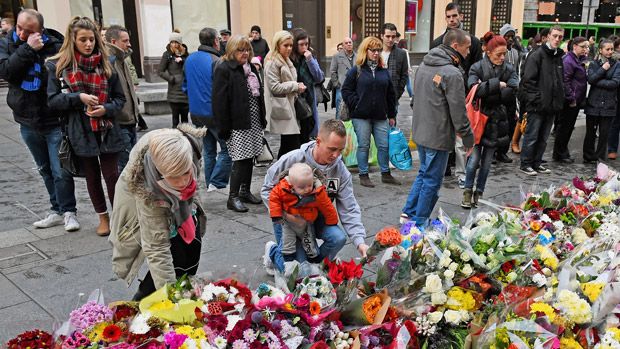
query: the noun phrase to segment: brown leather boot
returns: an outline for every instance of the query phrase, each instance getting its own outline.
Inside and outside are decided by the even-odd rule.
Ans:
[[[107,213],[101,213],[103,214],[99,214],[99,219],[100,221],[96,231],[97,235],[102,236],[108,236],[110,233],[110,223],[109,214]]]
[[[515,129],[512,138],[511,146],[512,152],[516,154],[520,154],[521,153],[521,149],[519,145],[521,136],[521,123],[522,122],[518,121],[515,127]]]

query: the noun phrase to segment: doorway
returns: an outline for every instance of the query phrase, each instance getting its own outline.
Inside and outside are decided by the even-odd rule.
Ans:
[[[314,54],[324,72],[328,64],[325,55],[325,0],[282,0],[283,16],[283,30],[289,30],[296,28],[304,28],[309,35]]]

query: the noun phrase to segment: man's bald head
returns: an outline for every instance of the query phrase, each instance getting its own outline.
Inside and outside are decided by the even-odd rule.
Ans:
[[[345,37],[343,40],[342,45],[343,43],[343,47],[346,53],[350,55],[353,51],[353,46],[352,39],[349,37]]]
[[[19,37],[21,41],[27,41],[28,37],[33,33],[41,33],[44,26],[44,20],[42,15],[37,11],[33,9],[24,9],[18,14],[16,26],[16,32]]]

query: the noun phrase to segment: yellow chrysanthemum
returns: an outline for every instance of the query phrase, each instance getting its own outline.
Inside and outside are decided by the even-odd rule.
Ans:
[[[563,349],[583,349],[583,348],[577,341],[572,338],[564,338],[564,337],[560,339],[560,347]]]
[[[582,290],[585,296],[586,295],[587,296],[591,303],[593,303],[597,300],[601,293],[605,285],[604,283],[596,282],[589,282],[580,285]]]
[[[203,329],[204,328],[195,328],[191,326],[187,325],[182,325],[184,326],[177,327],[173,330],[178,334],[181,334],[186,335],[190,338],[198,341],[206,338],[206,335]]]
[[[555,309],[549,305],[544,303],[532,303],[530,307],[530,313],[544,313],[549,319],[552,323],[555,320],[556,316]]]
[[[462,289],[458,287],[454,287],[447,292],[448,300],[446,303],[447,308],[454,310],[461,310],[472,311],[476,309],[476,301],[471,293]]]
[[[103,340],[103,331],[105,327],[109,325],[109,323],[107,322],[103,322],[95,325],[92,329],[88,334],[88,337],[91,342],[98,342],[102,340]]]
[[[611,332],[613,334],[614,338],[616,341],[620,341],[620,329],[618,328],[609,328],[605,331],[607,332]]]
[[[537,252],[538,253],[544,265],[550,268],[555,271],[558,267],[559,261],[557,257],[549,247],[540,245],[539,244],[535,246],[536,253]]]

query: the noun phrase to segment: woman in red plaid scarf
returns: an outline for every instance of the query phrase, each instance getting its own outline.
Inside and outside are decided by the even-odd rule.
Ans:
[[[86,17],[74,17],[67,28],[63,45],[57,55],[51,58],[46,64],[48,72],[48,100],[50,108],[58,111],[64,125],[64,132],[69,139],[74,152],[80,161],[80,166],[86,178],[88,192],[100,222],[96,232],[101,236],[106,236],[110,232],[106,201],[101,179],[102,174],[106,184],[110,206],[114,200],[114,190],[119,175],[117,167],[119,152],[124,149],[119,127],[114,116],[122,109],[125,99],[122,88],[117,77],[113,72],[101,35],[94,22]]]

